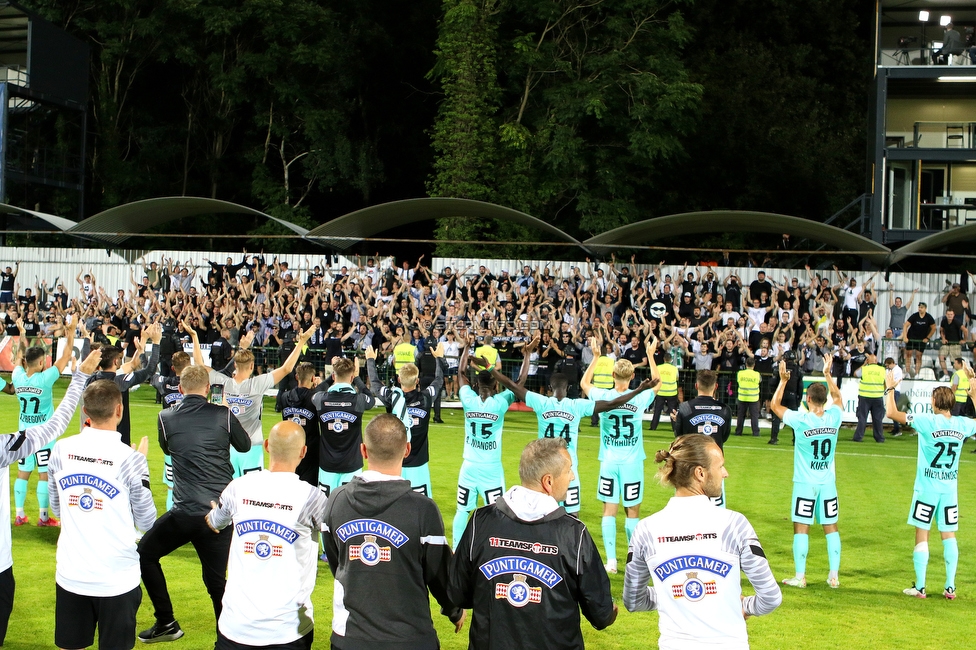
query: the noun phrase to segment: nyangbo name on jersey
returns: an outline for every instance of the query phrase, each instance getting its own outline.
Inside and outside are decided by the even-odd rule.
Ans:
[[[110,499],[114,499],[120,490],[110,483],[99,477],[86,474],[73,474],[60,478],[58,481],[59,485],[62,490],[66,490],[71,487],[78,486],[87,486],[98,490],[104,494]]]
[[[265,533],[276,536],[291,544],[295,542],[299,536],[297,532],[279,523],[271,521],[255,519],[253,520],[246,520],[235,524],[235,531],[238,536],[242,536],[249,533]]]
[[[528,558],[515,556],[506,556],[488,561],[479,567],[486,579],[491,580],[500,575],[512,573],[521,573],[526,574],[541,581],[551,589],[562,581],[562,577],[549,566]]]
[[[495,537],[490,537],[489,542],[490,546],[500,548],[505,548],[531,552],[536,554],[557,555],[559,551],[557,546],[541,544],[540,542],[531,542]]]
[[[732,565],[721,560],[701,555],[686,555],[673,558],[662,563],[653,570],[661,582],[667,579],[676,572],[691,569],[701,569],[725,577],[732,570]]]
[[[336,534],[343,543],[347,542],[352,536],[371,534],[387,540],[395,547],[399,548],[409,540],[408,536],[395,527],[382,521],[370,519],[358,519],[347,522],[336,529]]]

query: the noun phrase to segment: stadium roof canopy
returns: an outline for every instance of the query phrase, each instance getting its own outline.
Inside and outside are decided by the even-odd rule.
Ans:
[[[555,226],[522,212],[499,205],[468,199],[435,197],[411,199],[391,202],[369,207],[332,220],[309,231],[306,237],[310,239],[318,239],[338,250],[347,249],[361,240],[390,229],[417,222],[446,217],[471,217],[515,222],[553,235],[560,240],[576,244],[585,248],[581,242]]]
[[[66,234],[92,239],[108,244],[117,245],[129,239],[128,233],[142,233],[158,225],[181,218],[209,214],[243,214],[261,217],[275,221],[301,236],[307,235],[308,230],[293,223],[269,215],[260,211],[236,203],[201,197],[163,197],[138,201],[114,207],[72,225],[64,230]]]
[[[969,224],[964,226],[956,227],[930,235],[912,242],[894,251],[891,256],[888,264],[893,265],[915,254],[937,250],[951,243],[972,241],[976,239],[976,224]]]
[[[695,234],[719,234],[725,232],[745,232],[786,233],[824,243],[845,252],[860,254],[878,266],[885,266],[891,253],[889,248],[863,236],[837,227],[797,217],[771,213],[744,211],[717,210],[713,211],[685,213],[653,218],[620,227],[590,238],[583,242],[584,246],[597,250],[643,244],[659,240]]]
[[[52,230],[51,226],[60,230],[66,230],[78,223],[71,220],[53,215],[21,208],[7,204],[0,203],[0,213],[6,213],[15,216],[19,223],[15,226],[7,226],[11,229],[17,229],[19,228],[33,230]]]

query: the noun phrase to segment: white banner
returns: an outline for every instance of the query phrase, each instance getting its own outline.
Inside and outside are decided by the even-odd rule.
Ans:
[[[201,344],[199,345],[204,361],[204,365],[210,367],[210,358],[211,344]],[[192,361],[194,352],[192,343],[185,343],[183,346],[183,351],[189,355]]]
[[[88,354],[90,347],[90,342],[87,338],[79,337],[74,340],[74,348],[72,352],[72,357],[80,363]],[[56,343],[56,350],[53,359],[58,359],[67,343],[67,338],[59,338]],[[72,374],[71,369],[72,363],[69,361],[61,375],[67,376]]]
[[[908,396],[911,401],[910,412],[914,414],[932,413],[931,396],[934,389],[941,385],[952,385],[946,382],[904,379],[901,384],[901,393]],[[843,400],[844,422],[857,422],[857,412],[859,380],[845,378],[841,386],[841,393]],[[885,423],[891,423],[891,419],[885,418]],[[871,421],[870,414],[867,421]]]

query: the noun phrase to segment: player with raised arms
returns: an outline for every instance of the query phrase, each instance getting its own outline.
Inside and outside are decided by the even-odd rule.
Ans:
[[[539,438],[561,438],[565,440],[572,462],[573,478],[567,490],[565,501],[560,503],[571,515],[580,512],[580,486],[577,450],[580,423],[582,419],[621,407],[643,391],[654,387],[658,383],[650,379],[644,380],[637,389],[610,401],[597,401],[568,398],[569,379],[565,374],[557,372],[550,377],[549,385],[554,395],[548,397],[526,389],[524,383],[516,383],[499,371],[497,367],[492,370],[492,374],[497,381],[513,392],[518,400],[523,402],[536,413]],[[530,357],[541,339],[537,338],[523,348],[524,359],[522,376],[526,375]]]
[[[785,585],[801,588],[806,587],[805,571],[809,545],[809,527],[817,522],[823,526],[826,540],[829,570],[827,584],[832,588],[838,588],[841,545],[837,524],[839,512],[834,460],[842,414],[842,397],[830,370],[832,356],[824,356],[824,377],[827,384],[813,383],[806,390],[807,411],[791,410],[781,405],[790,374],[783,360],[779,365],[780,382],[769,405],[773,413],[795,432],[792,516],[794,531],[793,551],[796,576],[782,580]]]
[[[476,382],[477,392],[469,385],[467,371],[470,349],[474,342],[473,336],[465,344],[459,363],[459,398],[464,412],[465,442],[462,463],[458,479],[457,508],[452,527],[453,544],[452,548],[456,548],[466,526],[471,512],[477,508],[479,494],[488,506],[504,494],[506,488],[501,457],[502,434],[505,416],[509,407],[515,400],[514,392],[506,389],[496,394],[496,381],[488,370],[478,372]],[[484,367],[493,366],[489,358],[477,357],[478,364]]]
[[[18,356],[11,378],[11,382],[20,404],[19,421],[19,430],[23,431],[29,428],[38,426],[48,421],[54,413],[53,386],[64,371],[74,352],[75,323],[68,317],[65,322],[66,340],[60,355],[51,367],[44,369],[47,351],[44,347],[26,347],[26,334],[23,321],[19,318],[16,322],[23,343],[19,349],[24,352],[22,357]],[[59,522],[49,515],[49,495],[47,470],[48,460],[55,441],[53,440],[34,453],[18,461],[18,472],[14,487],[16,514],[15,525],[20,526],[29,523],[24,509],[28,490],[28,480],[35,467],[39,473],[36,488],[36,496],[39,508],[38,526],[58,526]]]
[[[910,424],[917,433],[918,445],[917,468],[911,507],[907,523],[915,528],[915,543],[913,558],[916,577],[912,587],[902,590],[905,595],[926,599],[926,574],[929,557],[928,540],[931,524],[935,519],[942,537],[946,576],[943,596],[949,600],[956,599],[955,578],[959,554],[956,533],[958,529],[958,500],[957,487],[960,453],[966,438],[976,435],[976,421],[951,414],[956,399],[950,386],[938,386],[933,390],[931,399],[933,414],[909,414],[898,410],[894,398],[894,389],[897,384],[892,370],[888,370],[886,376],[885,404],[887,417],[901,424]],[[976,394],[976,382],[972,382],[973,370],[966,368],[970,381],[968,394],[971,398]]]
[[[598,497],[604,504],[601,528],[607,560],[605,568],[610,573],[617,573],[616,542],[616,515],[621,501],[626,511],[625,530],[628,544],[638,523],[644,483],[644,458],[642,416],[656,396],[652,389],[639,394],[620,407],[606,412],[600,419],[600,435]],[[633,364],[625,359],[616,360],[613,367],[614,389],[600,389],[593,386],[592,380],[600,353],[599,343],[591,337],[590,344],[594,358],[580,382],[581,389],[591,401],[611,401],[626,393],[634,374]],[[645,347],[649,358],[656,352],[658,342],[656,337]]]

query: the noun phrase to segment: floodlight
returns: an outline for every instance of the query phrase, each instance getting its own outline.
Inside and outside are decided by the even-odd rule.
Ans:
[[[944,27],[952,22],[951,20],[951,16],[947,15],[942,15],[940,18],[940,25]]]
[[[929,12],[924,10],[919,12],[919,21],[923,22],[927,22],[929,19]]]

